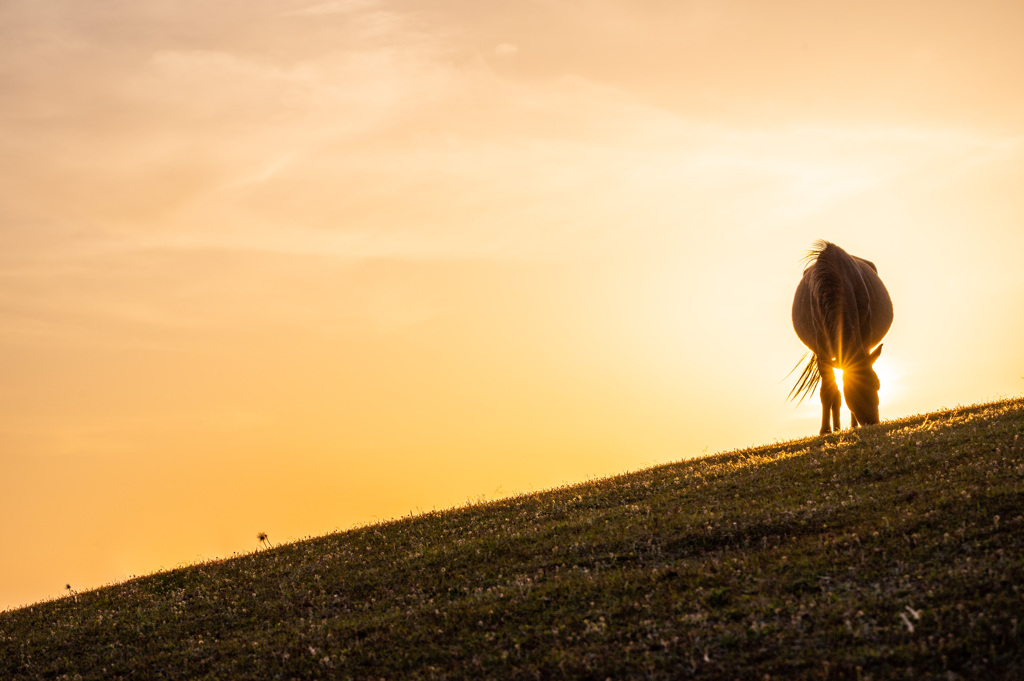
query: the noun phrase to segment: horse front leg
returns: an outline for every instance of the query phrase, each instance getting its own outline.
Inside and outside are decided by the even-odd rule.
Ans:
[[[820,434],[826,434],[831,432],[840,430],[840,418],[841,394],[835,378],[832,367],[819,362],[818,367],[821,380],[820,396],[822,407],[822,418]]]

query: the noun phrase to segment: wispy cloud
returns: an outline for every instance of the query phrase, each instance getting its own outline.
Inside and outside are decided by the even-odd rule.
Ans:
[[[339,14],[349,14],[374,7],[379,4],[377,0],[334,0],[327,2],[322,2],[305,6],[300,8],[284,12],[282,16],[319,16]]]
[[[377,2],[353,1],[295,4],[285,13],[316,20],[316,27],[273,23],[281,7],[259,2],[247,10],[251,22],[238,22],[237,10],[215,9],[210,24],[245,26],[214,42],[202,29],[141,43],[136,32],[101,21],[91,33],[73,22],[49,24],[22,5],[5,31],[31,43],[40,57],[13,81],[36,91],[37,97],[5,97],[10,114],[0,135],[6,153],[7,215],[30,221],[51,220],[97,231],[136,235],[141,244],[187,242],[346,254],[497,255],[579,253],[578,236],[588,234],[583,250],[614,250],[619,242],[642,243],[638,229],[656,233],[685,218],[690,225],[771,218],[796,219],[876,188],[914,169],[925,171],[938,157],[961,165],[1015,152],[1014,143],[939,125],[910,127],[858,123],[825,127],[810,121],[715,120],[632,85],[615,70],[504,71],[487,58],[532,68],[521,42],[491,41],[490,54],[476,48],[490,33],[484,16],[454,32],[437,16],[392,8],[383,16]],[[645,18],[608,7],[580,24],[579,42],[587,44],[611,25]],[[730,30],[729,15],[699,13],[681,17],[699,33]],[[133,9],[124,21],[135,28],[156,27],[162,17]],[[744,195],[745,202],[723,201],[728,195]],[[51,39],[38,39],[40,20]]]
[[[510,58],[516,56],[519,52],[519,48],[516,44],[504,42],[495,46],[494,53],[497,57],[506,58]]]

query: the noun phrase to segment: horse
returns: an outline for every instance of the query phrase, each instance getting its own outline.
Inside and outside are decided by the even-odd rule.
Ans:
[[[843,395],[851,414],[851,426],[878,424],[879,420],[879,379],[873,367],[882,350],[881,342],[893,322],[892,301],[872,262],[849,254],[837,245],[819,239],[804,258],[806,265],[793,300],[792,320],[797,336],[810,350],[811,355],[789,396],[790,400],[799,395],[799,402],[811,395],[819,383],[822,408],[821,435],[840,430],[841,394],[834,375],[835,367],[843,371]],[[793,370],[807,357],[806,353]]]

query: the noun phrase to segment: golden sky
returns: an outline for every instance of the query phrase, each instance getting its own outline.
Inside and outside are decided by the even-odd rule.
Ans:
[[[804,352],[788,317],[804,251],[822,237],[875,262],[893,297],[896,317],[880,362],[882,419],[1022,393],[1024,323],[1024,5],[1018,2],[764,2],[377,0],[116,1],[8,0],[0,5],[0,547],[0,607],[11,607],[185,563],[255,549],[258,530],[276,543],[392,517],[573,482],[712,452],[817,433],[819,405],[787,403],[787,373]]]

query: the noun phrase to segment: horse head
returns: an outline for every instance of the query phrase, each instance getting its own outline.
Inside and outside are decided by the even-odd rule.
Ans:
[[[882,347],[880,344],[874,351],[867,355],[864,361],[852,363],[843,370],[843,392],[847,405],[860,425],[873,425],[879,423],[879,400],[878,393],[880,386],[879,378],[874,370],[873,365],[880,355]]]

